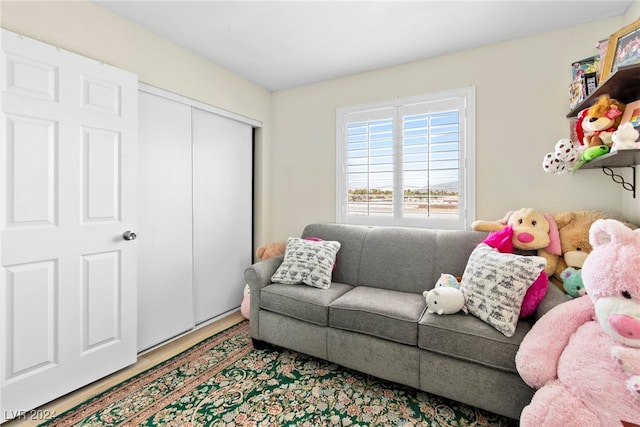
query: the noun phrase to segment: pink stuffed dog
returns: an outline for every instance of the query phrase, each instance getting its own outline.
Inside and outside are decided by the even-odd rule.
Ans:
[[[539,320],[525,337],[516,356],[516,365],[519,373],[525,382],[538,390],[530,403],[521,414],[520,426],[610,426],[621,425],[621,421],[640,424],[640,229],[633,231],[618,221],[606,219],[597,221],[590,227],[590,242],[594,249],[584,263],[581,277],[588,294],[557,306]]]

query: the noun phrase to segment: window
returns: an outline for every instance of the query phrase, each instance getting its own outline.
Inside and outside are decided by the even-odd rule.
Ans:
[[[461,89],[361,106],[340,108],[337,112],[337,187],[336,192],[337,222],[376,225],[400,225],[447,229],[466,229],[474,216],[474,141],[475,89],[471,87]]]

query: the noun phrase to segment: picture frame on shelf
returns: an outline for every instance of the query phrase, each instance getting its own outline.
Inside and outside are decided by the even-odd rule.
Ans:
[[[599,65],[600,58],[596,56],[593,56],[576,61],[571,64],[572,72],[572,81],[576,81],[577,79],[581,79],[585,74],[595,73]]]
[[[627,122],[631,122],[634,128],[640,133],[640,99],[627,104],[623,113],[620,123],[621,125]]]
[[[571,110],[583,101],[595,91],[597,87],[597,74],[593,72],[591,73],[583,73],[573,80],[569,87],[569,104]]]
[[[611,35],[608,42],[606,54],[602,68],[600,81],[604,81],[609,76],[621,67],[640,63],[640,18],[632,23],[624,27]]]
[[[569,105],[570,109],[574,108],[586,98],[586,88],[584,82],[580,79],[572,81],[569,87]]]
[[[606,55],[609,38],[597,41],[595,48],[598,54],[596,54],[599,58],[596,69],[598,85],[602,80],[602,69],[603,65]]]

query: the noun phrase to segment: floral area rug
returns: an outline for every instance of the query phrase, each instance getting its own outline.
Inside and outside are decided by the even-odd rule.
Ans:
[[[452,401],[379,379],[301,354],[277,348],[254,350],[248,332],[248,322],[244,321],[207,339],[178,355],[114,387],[43,424],[49,426],[350,426],[516,426],[516,421]]]

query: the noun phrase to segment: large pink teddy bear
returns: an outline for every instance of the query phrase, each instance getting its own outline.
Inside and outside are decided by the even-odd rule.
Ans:
[[[582,276],[587,295],[556,306],[539,320],[525,337],[516,356],[516,365],[519,373],[525,382],[538,390],[529,405],[524,408],[520,421],[520,426],[618,426],[623,421],[640,425],[640,229],[633,231],[616,220],[602,219],[592,223],[589,237],[593,250],[583,265]]]

